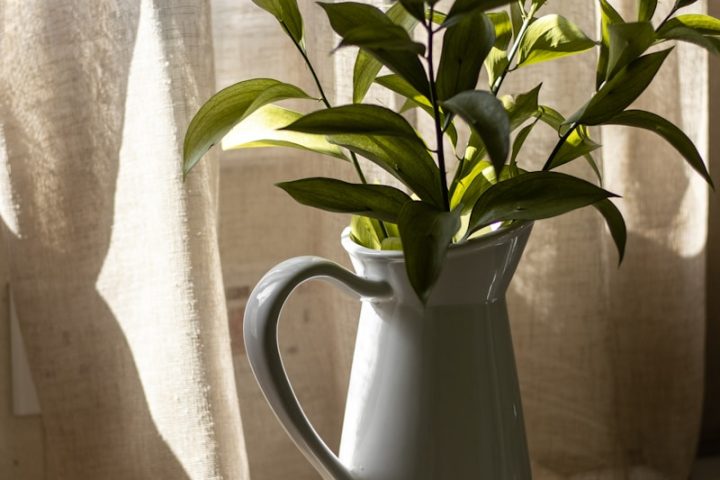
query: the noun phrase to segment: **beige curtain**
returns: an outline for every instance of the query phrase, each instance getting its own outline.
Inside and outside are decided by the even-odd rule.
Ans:
[[[0,204],[8,255],[0,259],[0,276],[10,281],[42,409],[42,417],[16,418],[10,414],[6,359],[0,363],[0,479],[145,479],[302,480],[319,478],[287,438],[263,400],[244,358],[241,317],[251,287],[270,266],[293,255],[318,254],[347,264],[336,239],[347,219],[299,207],[271,184],[308,175],[354,175],[348,164],[282,149],[229,152],[204,162],[184,185],[179,176],[180,143],[190,115],[213,90],[253,76],[274,77],[314,89],[304,65],[273,19],[248,1],[133,0],[88,2],[0,0],[0,96]],[[630,232],[627,258],[621,269],[601,220],[590,209],[538,224],[509,297],[535,475],[537,480],[686,480],[699,436],[703,381],[708,191],[669,147],[649,133],[604,127],[595,133],[605,146],[601,160],[607,188],[620,192]],[[317,429],[333,446],[338,443],[358,305],[326,286],[302,286],[293,297],[281,328],[282,348],[296,391]],[[681,46],[640,104],[677,122],[708,154],[708,65],[705,53]],[[503,91],[521,93],[544,81],[542,100],[568,114],[592,92],[594,59],[587,55],[513,74]],[[309,50],[328,92],[338,104],[349,100],[352,51],[329,57],[336,40],[315,2],[301,0]],[[556,0],[548,6],[562,11],[590,33],[597,27],[596,1]],[[521,162],[537,168],[552,147],[552,132],[537,135]],[[0,298],[0,342],[7,344],[7,293]],[[613,0],[629,19],[636,0]],[[398,106],[394,97],[371,92],[383,105]],[[590,177],[589,169],[577,164],[571,171]],[[658,18],[671,5],[661,0]]]

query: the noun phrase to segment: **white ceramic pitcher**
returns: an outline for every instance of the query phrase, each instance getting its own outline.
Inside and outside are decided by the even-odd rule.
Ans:
[[[341,242],[351,257],[356,274],[319,257],[300,257],[285,261],[267,273],[249,297],[244,323],[244,337],[250,365],[271,407],[294,442],[326,480],[529,480],[531,476],[513,349],[504,297],[533,225],[521,223],[450,249],[443,270],[425,307],[421,304],[407,280],[402,252],[368,250],[352,242],[346,229]],[[277,324],[284,301],[299,283],[319,277],[331,280],[361,297],[362,305],[343,428],[339,457],[335,456],[313,429],[298,403],[287,378],[278,349]]]

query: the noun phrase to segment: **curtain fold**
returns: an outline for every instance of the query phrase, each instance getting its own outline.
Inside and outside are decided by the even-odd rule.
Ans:
[[[249,77],[274,77],[316,92],[305,65],[274,19],[247,0],[100,0],[96,2],[0,0],[0,206],[10,279],[43,415],[23,424],[0,413],[0,427],[44,458],[44,472],[0,463],[0,475],[19,480],[76,479],[310,480],[319,478],[285,434],[270,411],[249,370],[242,343],[242,314],[251,288],[271,266],[291,256],[317,254],[348,265],[338,237],[348,218],[299,206],[272,184],[308,176],[355,177],[349,164],[299,151],[263,149],[209,155],[183,184],[179,168],[183,133],[191,116],[211,92]],[[535,480],[685,480],[690,470],[700,427],[705,309],[708,201],[707,188],[672,149],[650,132],[605,127],[592,133],[606,148],[597,156],[607,188],[625,196],[617,202],[629,224],[628,254],[621,268],[601,217],[589,209],[537,224],[510,292],[509,302]],[[326,286],[308,284],[294,293],[281,321],[281,348],[297,395],[316,428],[333,449],[338,445],[358,311],[358,303]],[[707,54],[681,45],[638,105],[673,120],[694,139],[707,159],[709,90]],[[501,93],[524,93],[543,81],[541,100],[569,114],[585,102],[593,90],[595,57],[588,54],[511,73]],[[321,10],[312,0],[299,0],[306,24],[306,44],[330,99],[337,104],[350,102],[353,51],[344,49],[330,56],[337,41]],[[543,10],[561,12],[592,34],[599,18],[594,1],[555,0]],[[519,162],[538,169],[556,142],[552,132],[539,126]],[[368,98],[399,110],[399,99],[373,88]],[[627,20],[635,14],[635,0],[612,0]],[[568,171],[592,179],[592,169],[577,161]],[[365,164],[369,177],[387,180],[387,174]],[[672,2],[660,1],[657,18],[665,14]],[[421,130],[429,125],[421,112],[415,120]],[[313,104],[294,102],[292,108],[316,108]],[[702,12],[708,2],[700,1],[693,8]]]
[[[217,241],[217,159],[206,161],[184,185],[180,170],[182,136],[192,113],[214,90],[209,4],[204,2],[151,0],[79,2],[4,1],[2,12],[2,138],[2,214],[10,264],[10,281],[42,409],[47,459],[47,478],[70,479],[236,479],[247,478],[242,431],[232,368]]]

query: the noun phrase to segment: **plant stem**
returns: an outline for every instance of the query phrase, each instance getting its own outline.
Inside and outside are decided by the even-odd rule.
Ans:
[[[510,70],[510,67],[519,50],[522,41],[536,12],[536,8],[532,6],[530,11],[524,19],[523,23],[519,32],[508,55],[508,62],[500,76],[495,81],[491,89],[492,92],[496,97],[506,77]]]
[[[552,162],[568,139],[572,134],[580,125],[577,123],[573,123],[566,133],[561,137],[548,159],[543,167],[543,171],[547,171],[551,168]]]
[[[425,24],[428,34],[428,51],[427,55],[428,67],[428,73],[430,89],[430,98],[433,108],[434,120],[436,133],[438,165],[440,172],[441,189],[444,207],[448,211],[450,210],[449,195],[446,174],[446,170],[443,138],[444,138],[440,112],[437,95],[437,91],[433,61],[433,42],[434,32],[432,28],[432,21],[430,20]],[[434,12],[434,5],[430,5],[430,18],[432,19]]]
[[[677,11],[677,9],[675,8],[673,8],[660,24],[656,30],[656,32],[660,30],[671,18]]]
[[[289,32],[285,24],[281,22],[281,25],[293,42],[304,60],[312,76],[320,94],[324,104],[328,109],[332,107],[327,97],[317,74],[305,50],[293,37]],[[354,152],[350,151],[352,162],[358,176],[363,185],[368,183],[364,174],[360,166],[356,155]]]

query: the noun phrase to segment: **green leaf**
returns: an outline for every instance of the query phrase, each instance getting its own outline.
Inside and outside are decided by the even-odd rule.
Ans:
[[[657,6],[657,0],[640,0],[638,12],[638,21],[650,21],[653,17],[655,13]]]
[[[505,5],[517,0],[456,0],[447,15],[441,26],[450,28],[449,27],[463,20],[466,16],[471,15]]]
[[[507,159],[510,148],[510,121],[503,105],[495,96],[488,92],[478,90],[461,92],[443,103],[444,107],[461,117],[482,140],[487,150],[496,172],[500,173]]]
[[[327,3],[318,3],[325,11],[335,32],[345,39],[346,35],[354,29],[360,27],[365,29],[374,28],[379,32],[395,25],[389,17],[380,10],[372,6],[355,2]],[[429,85],[424,68],[417,55],[409,51],[357,45],[390,70],[404,78],[420,92],[429,97]],[[407,39],[411,41],[408,34]]]
[[[602,124],[622,111],[629,106],[642,94],[652,81],[672,49],[669,49],[641,56],[622,69],[599,90],[588,103],[570,117],[566,122],[590,125]]]
[[[625,23],[623,19],[617,11],[612,6],[608,0],[600,0],[601,14],[601,38],[596,77],[596,90],[599,90],[607,77],[610,43],[610,26],[616,24],[621,24]]]
[[[674,5],[674,10],[678,10],[678,9],[686,7],[693,4],[697,2],[697,0],[676,0],[675,7]]]
[[[408,202],[401,208],[398,225],[401,236],[405,257],[407,275],[413,288],[422,302],[426,303],[429,297],[430,291],[440,275],[447,251],[454,235],[460,227],[459,213],[440,210],[424,202]]]
[[[329,135],[342,134],[353,134],[403,137],[423,144],[414,129],[403,116],[387,108],[370,104],[352,104],[316,111],[308,114],[289,125],[284,129],[305,133]]]
[[[297,0],[251,0],[258,6],[275,16],[277,20],[281,23],[293,40],[299,45],[304,48],[303,28],[303,21],[298,7]]]
[[[612,24],[609,27],[610,44],[607,74],[605,78],[610,79],[614,77],[618,71],[643,54],[653,43],[656,37],[655,30],[650,22],[638,22],[634,23]]]
[[[601,214],[604,218],[617,248],[619,257],[619,263],[622,263],[624,256],[627,237],[627,231],[625,222],[621,213],[613,203],[609,199],[605,199],[593,204],[593,205]]]
[[[713,182],[704,163],[700,154],[690,138],[676,126],[667,120],[655,114],[649,112],[637,110],[630,110],[617,115],[605,122],[607,124],[621,125],[646,129],[654,132],[662,137],[672,145],[686,160],[692,168],[696,171],[714,188]]]
[[[676,40],[688,42],[704,48],[714,55],[720,54],[720,39],[713,37],[703,35],[696,30],[687,27],[678,26],[664,32],[663,33],[662,38],[665,40]]]
[[[376,82],[386,88],[407,98],[408,100],[401,110],[402,113],[411,108],[419,107],[420,108],[434,118],[434,111],[431,103],[429,99],[415,90],[413,87],[398,75],[393,74],[376,78]],[[458,136],[456,129],[452,123],[451,123],[446,131],[446,133],[452,142],[453,146],[457,145]],[[441,123],[444,124],[445,120],[445,114],[441,112]]]
[[[488,85],[492,87],[501,74],[508,68],[509,62],[508,56],[506,51],[498,48],[493,47],[485,60],[484,64],[488,74]]]
[[[384,235],[379,221],[365,216],[353,215],[351,218],[351,239],[356,243],[367,248],[375,250],[381,250],[382,246],[382,239],[384,239]]]
[[[587,155],[601,147],[590,138],[586,127],[581,125],[576,128],[563,145],[556,155],[548,168],[553,169],[570,162],[576,159]]]
[[[306,150],[347,160],[341,148],[328,142],[324,136],[300,133],[280,129],[301,118],[302,114],[273,105],[266,105],[247,117],[230,130],[222,139],[222,150],[269,147],[288,147]]]
[[[684,14],[670,19],[658,32],[661,37],[664,33],[677,27],[686,27],[694,30],[701,34],[708,35],[720,35],[720,19],[708,15],[698,14]]]
[[[333,212],[357,214],[395,223],[402,207],[407,202],[412,201],[410,197],[403,192],[393,187],[383,185],[355,184],[331,178],[307,178],[295,181],[279,183],[276,185],[285,191],[301,204]]]
[[[519,131],[515,138],[513,142],[510,164],[514,166],[517,162],[517,158],[529,135],[532,131],[537,123],[541,119],[538,117],[535,121],[529,124]]]
[[[496,40],[494,46],[499,49],[506,49],[508,48],[513,36],[513,32],[511,18],[507,11],[500,11],[498,12],[491,12],[486,14],[493,24],[495,29],[495,34]]]
[[[425,8],[423,0],[400,0],[399,4],[401,4],[408,13],[421,22],[425,20]]]
[[[264,105],[273,102],[290,98],[299,98],[308,99],[312,98],[299,88],[273,79],[252,79],[235,84],[220,91],[209,99],[194,116],[187,130],[184,141],[183,166],[183,173],[186,175],[210,148],[222,138],[233,126]]]
[[[468,234],[499,221],[516,220],[535,220],[553,217],[597,202],[615,195],[582,179],[556,172],[538,171],[523,174],[496,184],[486,190],[475,205],[470,218]]]
[[[362,49],[358,51],[354,67],[353,76],[353,103],[361,103],[365,97],[369,89],[382,67],[382,64],[367,52]],[[395,3],[386,13],[387,17],[395,24],[400,26],[410,33],[413,31],[418,22],[412,15],[410,15],[400,3]]]
[[[513,32],[513,38],[517,39],[522,28],[524,22],[523,13],[523,9],[520,5],[520,2],[513,2],[510,6],[510,14]]]
[[[507,111],[510,122],[510,130],[513,131],[527,120],[538,113],[539,106],[538,105],[539,93],[543,84],[539,84],[533,89],[526,93],[518,95],[514,98],[509,96],[503,97],[502,101]]]
[[[397,25],[388,25],[379,30],[376,25],[362,25],[348,30],[345,34],[339,46],[355,46],[365,49],[376,49],[395,50],[409,52],[418,55],[424,54],[426,47],[422,44],[411,40],[406,30]]]
[[[493,184],[497,182],[494,169],[492,165],[489,161],[484,160],[479,162],[471,169],[469,173],[457,182],[452,192],[450,207],[454,211],[462,202],[462,215],[470,212],[473,206],[482,193]]]
[[[443,205],[440,183],[439,170],[423,144],[418,140],[412,140],[404,137],[382,136],[371,136],[363,134],[346,135],[331,135],[327,137],[330,142],[349,149],[375,163],[401,181],[422,199],[439,207]]]
[[[460,21],[448,28],[444,36],[441,58],[439,64],[437,78],[437,89],[438,99],[442,101],[450,98],[456,94],[468,90],[472,90],[476,87],[483,63],[494,44],[496,39],[494,26],[490,19],[480,11],[463,16]]]
[[[584,34],[578,27],[562,16],[553,14],[541,17],[531,24],[521,42],[519,52],[518,66],[526,66],[551,60],[583,52],[594,47],[595,43]]]

